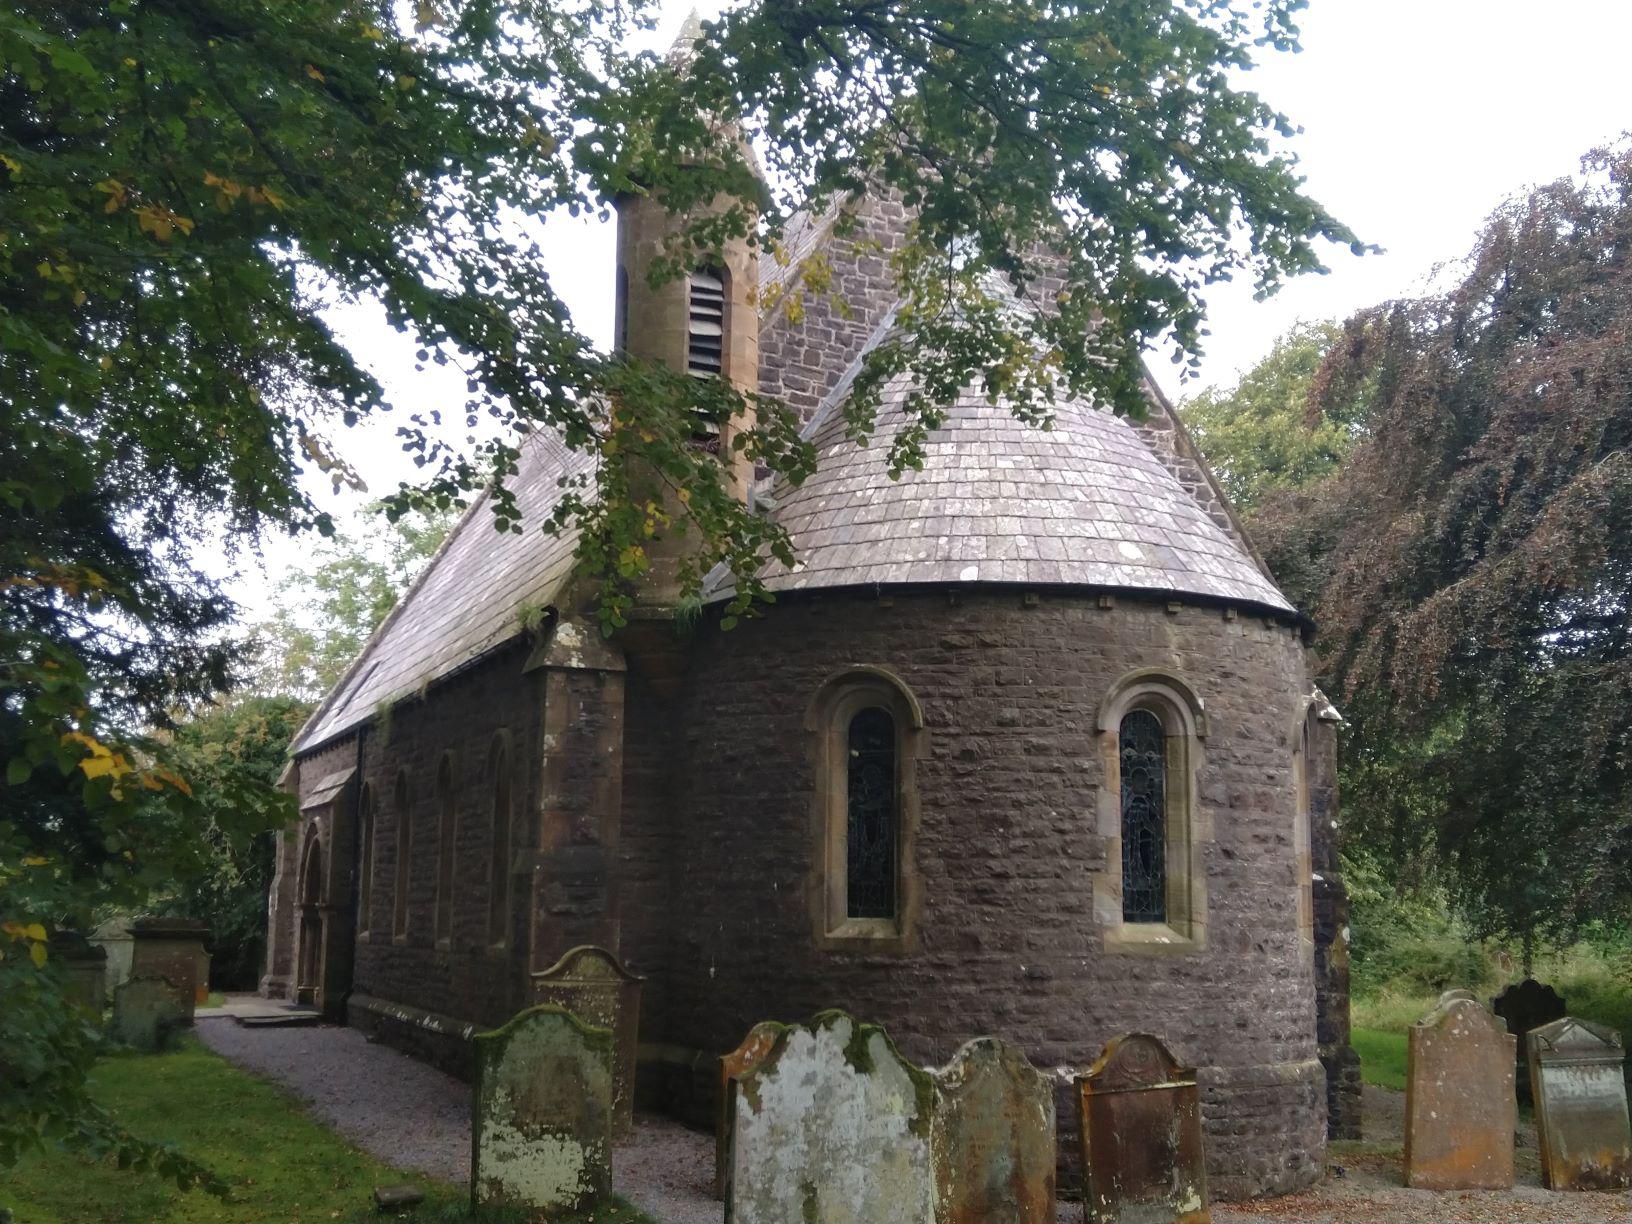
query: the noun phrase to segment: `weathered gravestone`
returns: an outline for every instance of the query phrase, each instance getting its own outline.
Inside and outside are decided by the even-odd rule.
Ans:
[[[174,984],[165,978],[151,975],[133,975],[114,991],[112,1034],[116,1040],[141,1052],[157,1052],[169,1046],[178,1030],[186,1026],[189,1018]]]
[[[1077,1077],[1086,1220],[1091,1224],[1208,1224],[1209,1216],[1200,1100],[1195,1069],[1183,1067],[1159,1039],[1142,1033],[1113,1038],[1086,1076]]]
[[[1624,1050],[1617,1034],[1606,1028],[1568,1017],[1532,1030],[1527,1038],[1544,1185],[1553,1190],[1588,1190],[1621,1189],[1632,1185],[1632,1138],[1623,1070]]]
[[[60,930],[52,933],[50,943],[50,955],[62,968],[66,981],[66,994],[71,1002],[99,1022],[106,1004],[107,951],[90,942],[84,934],[69,930]]]
[[[633,1131],[634,1084],[637,1055],[641,978],[628,972],[611,952],[592,945],[581,945],[566,952],[550,969],[532,975],[535,1003],[559,1006],[595,1026],[610,1030],[614,1038],[613,1134],[618,1138]]]
[[[475,1206],[504,1205],[543,1212],[585,1210],[610,1195],[614,1040],[611,1030],[590,1026],[558,1006],[544,1005],[525,1010],[500,1029],[473,1036],[476,1071],[473,1098],[472,1201]]]
[[[931,1134],[937,1224],[1052,1224],[1055,1216],[1056,1127],[1052,1081],[1034,1069],[1020,1049],[989,1036],[965,1043],[943,1069],[933,1072],[935,1095]]]
[[[207,924],[196,919],[163,917],[143,917],[129,924],[132,941],[132,975],[159,976],[169,980],[183,1006],[186,1024],[192,1024],[197,1000],[198,966],[209,931]]]
[[[726,1198],[726,1189],[729,1179],[730,1133],[732,1115],[732,1083],[758,1066],[770,1051],[776,1039],[789,1026],[773,1021],[764,1021],[753,1026],[741,1044],[719,1060],[719,1093],[716,1138],[715,1197]]]
[[[1464,992],[1446,992],[1437,1008],[1409,1029],[1404,1156],[1406,1185],[1431,1190],[1511,1188],[1514,1177],[1514,1136],[1517,1109],[1513,1086],[1515,1038],[1478,1002]]]
[[[1560,1019],[1566,1015],[1566,1002],[1554,989],[1530,977],[1509,986],[1491,1000],[1491,1010],[1506,1023],[1507,1031],[1516,1037],[1516,1089],[1520,1099],[1529,1101],[1531,1088],[1528,1064],[1527,1034],[1533,1029]]]
[[[902,1059],[882,1029],[859,1023],[843,1012],[826,1012],[781,1034],[756,1069],[733,1081],[730,1171],[725,1212],[727,1224],[875,1224],[934,1220],[934,1201],[930,1138],[934,1091],[929,1075]]]

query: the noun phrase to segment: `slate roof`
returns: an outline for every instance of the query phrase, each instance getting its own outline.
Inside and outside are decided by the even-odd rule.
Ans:
[[[903,375],[886,386],[873,441],[863,449],[847,439],[836,403],[848,390],[844,383],[807,432],[818,451],[817,471],[802,487],[772,489],[773,516],[789,531],[800,563],[791,572],[774,561],[762,572],[771,591],[895,584],[978,582],[1106,587],[1200,596],[1256,605],[1295,616],[1294,609],[1253,560],[1195,501],[1127,421],[1079,401],[1058,406],[1051,431],[1021,423],[1006,406],[989,404],[980,393],[965,393],[926,444],[924,467],[889,479],[888,442],[906,418],[901,406],[911,382]],[[731,591],[725,573],[716,570],[711,596],[719,600]]]
[[[525,605],[548,605],[559,593],[572,571],[577,538],[571,531],[552,538],[539,525],[556,500],[560,478],[588,470],[589,458],[566,447],[551,432],[537,431],[522,444],[517,475],[510,480],[522,518],[522,533],[496,531],[486,495],[477,499],[415,582],[368,642],[358,659],[310,719],[297,740],[296,751],[309,751],[371,717],[382,700],[397,700],[518,635],[518,611]]]
[[[902,377],[887,386],[872,445],[861,449],[846,439],[840,407],[866,350],[881,341],[894,323],[888,311],[804,430],[819,452],[818,470],[800,489],[772,482],[767,510],[789,530],[800,562],[792,572],[772,562],[763,573],[774,591],[904,584],[987,583],[1105,588],[1217,599],[1297,616],[1243,543],[1210,515],[1132,424],[1081,401],[1057,406],[1053,430],[1039,430],[974,392],[961,398],[926,444],[924,468],[889,479],[886,456],[909,384]],[[524,443],[514,489],[525,530],[520,534],[495,532],[486,497],[479,498],[297,737],[296,752],[307,753],[370,719],[382,702],[399,700],[518,636],[520,608],[557,600],[573,570],[577,535],[546,536],[539,526],[554,503],[561,478],[588,471],[590,459],[567,450],[553,434],[540,430]],[[769,286],[830,237],[834,209],[800,219],[786,234],[789,262],[761,261],[761,282]],[[711,573],[704,594],[718,601],[731,593],[727,573]],[[1154,412],[1170,415],[1153,387]]]

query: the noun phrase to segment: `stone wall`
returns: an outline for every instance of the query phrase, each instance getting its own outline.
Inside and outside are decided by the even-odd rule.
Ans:
[[[1314,974],[1299,954],[1291,731],[1308,684],[1301,640],[1289,625],[1208,608],[1082,596],[983,591],[792,597],[728,633],[701,629],[686,689],[673,705],[671,770],[626,777],[627,823],[643,811],[673,829],[674,903],[663,913],[622,915],[629,946],[667,941],[665,964],[629,963],[654,981],[642,1041],[717,1054],[731,1049],[753,1022],[840,1007],[887,1026],[910,1059],[939,1063],[977,1033],[1013,1040],[1039,1067],[1087,1066],[1110,1036],[1135,1029],[1157,1033],[1201,1073],[1215,1189],[1223,1198],[1289,1189],[1315,1177],[1325,1124],[1324,1079],[1316,1059]],[[1107,949],[1093,914],[1090,876],[1105,867],[1105,845],[1093,823],[1102,766],[1094,723],[1099,702],[1121,676],[1138,667],[1163,667],[1186,681],[1206,705],[1211,732],[1202,746],[1196,801],[1213,828],[1203,864],[1209,886],[1206,948],[1184,954]],[[923,707],[929,744],[916,773],[922,811],[913,864],[922,903],[914,939],[894,954],[822,947],[811,919],[817,840],[809,704],[824,682],[849,665],[879,665],[901,676]],[[1062,1130],[1073,1114],[1062,1092]]]
[[[862,351],[867,341],[897,301],[898,292],[888,260],[903,245],[907,210],[896,201],[868,197],[857,203],[854,228],[826,240],[824,230],[836,223],[833,217],[814,220],[802,240],[794,236],[786,253],[787,264],[778,266],[770,255],[762,262],[787,286],[781,298],[772,290],[762,317],[759,336],[760,392],[780,399],[806,423]],[[813,249],[822,252],[832,276],[825,291],[798,288],[800,263]],[[795,323],[777,304],[797,295],[800,309]]]
[[[463,1074],[469,1067],[468,1035],[471,1027],[496,1027],[525,1005],[528,912],[538,769],[541,706],[537,681],[522,672],[526,648],[520,642],[395,707],[388,720],[376,720],[363,729],[362,769],[352,788],[368,784],[376,813],[369,913],[359,916],[348,1021]],[[505,735],[512,779],[510,915],[502,945],[488,940],[488,904],[492,849],[493,779],[488,765],[496,736]],[[436,939],[435,917],[441,813],[436,784],[443,753],[450,753],[456,817],[451,929],[445,941]],[[398,770],[405,772],[412,822],[406,935],[393,933],[398,819],[394,799]],[[356,760],[356,740],[351,737],[300,762],[301,777],[311,780],[332,767],[331,756],[344,763]],[[354,872],[343,883],[348,904],[358,904],[358,882]],[[355,825],[354,805],[334,816]]]

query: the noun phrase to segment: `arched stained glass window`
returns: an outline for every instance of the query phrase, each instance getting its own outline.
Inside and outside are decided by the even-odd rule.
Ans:
[[[895,721],[890,712],[880,707],[866,707],[850,719],[847,738],[847,916],[851,918],[895,918],[896,907],[898,799]]]
[[[1147,709],[1136,709],[1123,716],[1120,725],[1120,747],[1123,921],[1131,923],[1161,923],[1167,920],[1166,855],[1167,786],[1166,735],[1160,716]]]

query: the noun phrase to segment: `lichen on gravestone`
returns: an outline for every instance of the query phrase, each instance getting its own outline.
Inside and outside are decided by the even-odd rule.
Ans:
[[[472,1201],[476,1206],[507,1205],[544,1212],[585,1210],[610,1197],[614,1038],[611,1030],[590,1026],[560,1006],[542,1005],[525,1010],[500,1029],[472,1037],[476,1066],[472,1128]]]
[[[933,1218],[933,1178],[928,1137],[934,1085],[927,1073],[903,1059],[880,1027],[860,1024],[845,1013],[830,1011],[781,1033],[760,1065],[735,1082],[726,1219],[734,1224],[867,1224],[888,1220],[925,1221]]]

